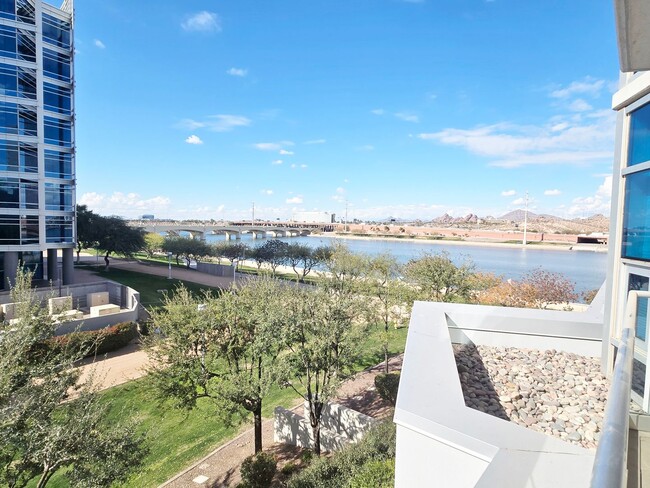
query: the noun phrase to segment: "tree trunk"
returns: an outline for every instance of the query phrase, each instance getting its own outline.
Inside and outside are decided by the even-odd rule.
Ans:
[[[106,253],[105,257],[104,255],[105,266],[105,270],[108,271],[110,263],[109,257],[109,253]]]
[[[316,426],[312,426],[313,435],[314,441],[314,452],[317,456],[321,456],[320,435],[320,422],[318,422]]]
[[[253,412],[254,418],[254,442],[255,454],[256,454],[262,451],[262,406],[260,402]]]
[[[79,263],[80,263],[80,253],[81,249],[78,247],[76,251],[77,257],[76,262]]]
[[[46,468],[46,469],[42,474],[36,486],[36,488],[43,488],[46,486],[50,479],[53,473],[51,470]]]
[[[383,349],[384,347],[385,368],[385,372],[387,375],[389,371],[389,367],[388,360],[389,362],[388,353],[388,324],[385,324],[385,335]]]

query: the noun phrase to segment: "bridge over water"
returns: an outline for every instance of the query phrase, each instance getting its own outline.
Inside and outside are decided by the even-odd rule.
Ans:
[[[177,221],[137,220],[127,222],[131,227],[138,227],[148,232],[177,236],[184,232],[195,238],[205,239],[207,235],[225,235],[226,240],[235,239],[241,239],[242,234],[250,234],[253,239],[271,237],[289,237],[304,236],[316,232],[334,231],[335,224],[287,222],[227,222]]]

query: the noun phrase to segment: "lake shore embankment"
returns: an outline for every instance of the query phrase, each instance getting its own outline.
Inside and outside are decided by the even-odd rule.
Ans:
[[[376,235],[370,235],[364,236],[356,234],[326,233],[320,234],[312,234],[307,236],[320,238],[324,237],[345,240],[374,240],[400,242],[414,242],[423,244],[442,245],[474,246],[500,248],[505,248],[520,249],[524,248],[563,251],[574,251],[607,252],[607,246],[600,244],[563,244],[545,243],[536,241],[530,242],[525,246],[521,243],[505,242],[480,240],[454,239],[438,239],[411,237],[400,237]]]

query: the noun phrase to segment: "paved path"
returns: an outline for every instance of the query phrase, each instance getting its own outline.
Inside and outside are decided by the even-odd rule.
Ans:
[[[178,279],[212,287],[226,288],[230,287],[233,281],[232,277],[220,277],[201,272],[191,269],[172,267],[172,277]],[[110,258],[109,277],[110,279],[110,268],[114,268],[137,272],[164,277],[168,277],[168,267],[162,265],[145,263],[135,260],[116,258]],[[82,256],[82,263],[96,263],[95,256]],[[242,279],[243,275],[237,273],[237,279]],[[76,268],[75,273],[85,271]],[[95,275],[95,281],[102,279]],[[102,260],[99,264],[103,264]]]
[[[148,358],[146,352],[141,349],[140,345],[134,342],[118,350],[97,358],[87,358],[81,361],[77,367],[80,369],[80,380],[85,382],[92,374],[100,390],[119,385],[138,378],[146,374],[146,368],[148,364]]]

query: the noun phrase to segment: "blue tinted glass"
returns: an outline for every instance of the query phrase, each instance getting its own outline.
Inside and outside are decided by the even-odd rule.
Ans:
[[[650,170],[629,174],[625,179],[625,195],[623,227],[622,257],[644,260],[650,260]]]
[[[631,113],[630,118],[630,131],[628,155],[628,166],[650,161],[650,104],[647,104]]]
[[[5,18],[14,19],[15,17],[16,8],[15,4],[15,0],[0,0],[0,17]]]

